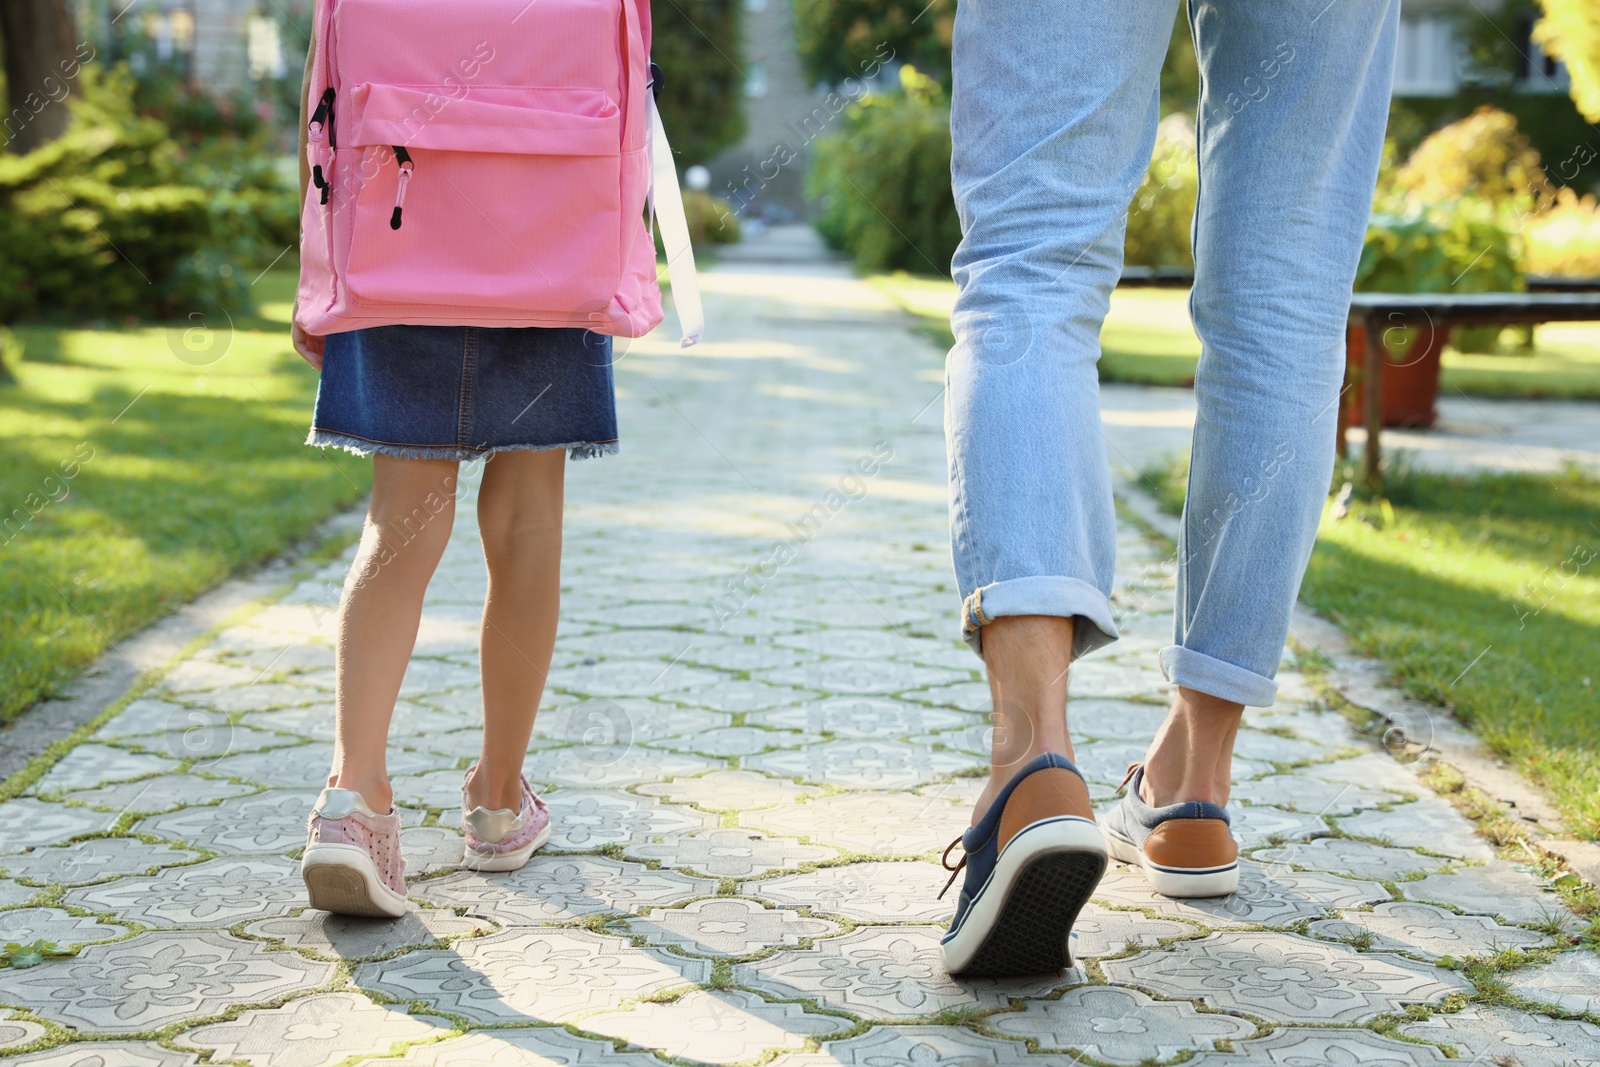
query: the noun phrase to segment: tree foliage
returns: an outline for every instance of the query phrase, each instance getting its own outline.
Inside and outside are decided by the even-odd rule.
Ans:
[[[1580,112],[1591,122],[1600,122],[1600,5],[1593,0],[1540,0],[1545,16],[1533,28],[1533,38],[1546,52],[1564,63],[1571,77],[1571,95]]]
[[[671,137],[680,165],[704,163],[743,136],[745,125],[743,109],[742,0],[669,0],[653,5],[652,58],[663,69],[664,81],[659,103],[664,125]]]
[[[857,77],[865,66],[891,58],[910,64],[948,87],[950,74],[950,52],[956,0],[850,0],[793,0],[798,45],[805,72],[814,84],[837,84],[849,77]]]

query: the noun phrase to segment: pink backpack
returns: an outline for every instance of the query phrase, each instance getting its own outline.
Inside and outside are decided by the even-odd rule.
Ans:
[[[633,338],[662,321],[654,243],[645,208],[660,222],[685,346],[700,340],[703,320],[674,162],[655,107],[660,71],[649,62],[650,24],[648,0],[317,0],[308,151],[313,177],[303,210],[297,320],[308,334],[321,335],[390,324],[577,327]]]

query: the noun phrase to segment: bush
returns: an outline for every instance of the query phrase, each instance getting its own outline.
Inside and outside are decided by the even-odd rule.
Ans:
[[[1593,195],[1578,197],[1572,190],[1563,188],[1558,192],[1554,206],[1545,212],[1526,220],[1524,231],[1527,247],[1526,267],[1529,273],[1589,277],[1600,276],[1600,204]]]
[[[1518,129],[1516,119],[1506,111],[1482,105],[1468,117],[1452,123],[1427,136],[1393,177],[1396,190],[1422,201],[1452,200],[1464,197],[1482,198],[1496,204],[1507,204],[1525,212],[1539,209],[1549,204],[1555,193],[1545,174],[1538,151]]]
[[[699,245],[736,243],[740,238],[739,219],[731,203],[724,199],[698,190],[685,190],[683,194],[685,211],[692,243]]]
[[[1353,287],[1358,291],[1409,292],[1413,293],[1519,291],[1523,288],[1522,241],[1510,224],[1506,211],[1478,198],[1463,198],[1425,206],[1411,201],[1391,202],[1372,215]]]
[[[1185,115],[1173,114],[1160,123],[1150,166],[1129,207],[1126,231],[1125,262],[1132,265],[1193,268],[1191,231],[1198,193],[1198,176],[1194,128]]]
[[[65,135],[27,155],[0,157],[0,246],[8,251],[0,261],[0,323],[44,315],[74,317],[168,317],[201,307],[249,309],[248,271],[296,241],[295,192],[263,157],[229,157],[225,152],[185,151],[172,140],[164,123],[134,114],[132,82],[124,70],[105,73],[85,69],[71,103],[73,121]]]
[[[938,83],[909,67],[901,67],[902,94],[866,96],[846,110],[841,130],[817,140],[806,184],[807,193],[820,202],[816,228],[830,244],[849,253],[857,268],[866,271],[901,269],[919,273],[946,274],[961,236],[950,181],[951,148],[948,107]]]
[[[1358,291],[1432,293],[1521,291],[1523,287],[1523,243],[1512,223],[1514,211],[1471,197],[1431,204],[1394,200],[1372,215],[1353,287]],[[1500,327],[1457,328],[1452,335],[1456,349],[1469,352],[1497,352]],[[1398,346],[1402,351],[1416,331],[1408,328]]]

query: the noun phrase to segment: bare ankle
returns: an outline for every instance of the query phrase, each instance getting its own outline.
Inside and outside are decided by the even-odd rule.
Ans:
[[[351,790],[358,793],[366,804],[375,812],[386,815],[393,810],[393,791],[387,776],[360,775],[349,772],[337,772],[329,775],[328,782],[329,787]]]
[[[520,770],[507,773],[497,773],[492,769],[486,769],[482,761],[473,768],[466,782],[466,793],[469,806],[496,810],[505,809],[516,811],[520,809],[522,802]]]

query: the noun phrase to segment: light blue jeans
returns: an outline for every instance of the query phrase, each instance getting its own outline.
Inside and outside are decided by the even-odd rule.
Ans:
[[[1076,656],[1117,639],[1109,598],[1115,555],[1114,509],[1098,403],[1099,330],[1120,271],[1127,208],[1151,157],[1158,117],[1159,75],[1176,11],[1173,0],[963,0],[957,9],[953,51],[953,182],[964,235],[952,265],[958,286],[946,403],[953,545],[967,642],[980,651],[981,627],[998,616],[1074,616]],[[1194,386],[1198,410],[1179,553],[1175,642],[1160,653],[1162,670],[1176,684],[1246,705],[1269,706],[1293,607],[1330,483],[1349,296],[1369,214],[1387,119],[1399,0],[1191,0],[1190,19],[1203,79],[1198,119],[1199,203],[1192,232],[1197,272],[1189,308],[1203,348]]]

